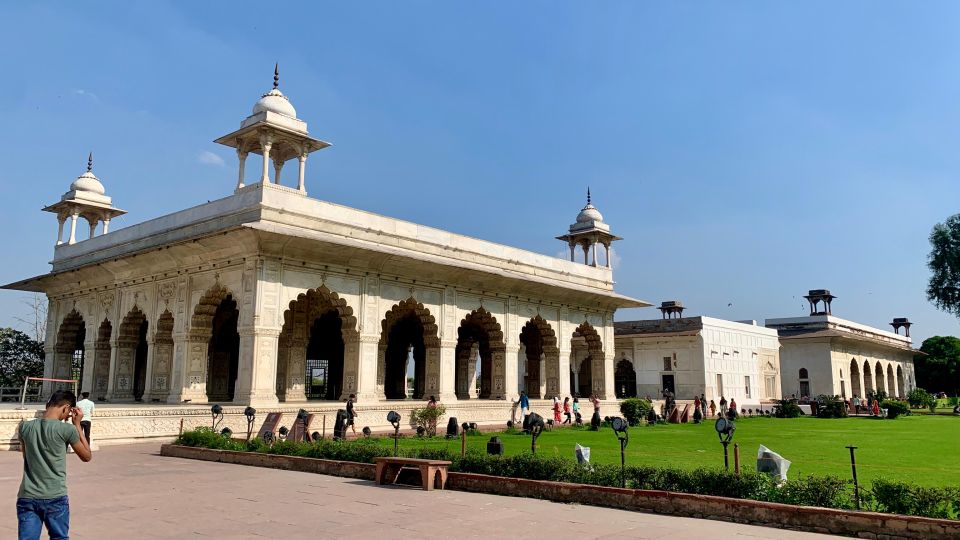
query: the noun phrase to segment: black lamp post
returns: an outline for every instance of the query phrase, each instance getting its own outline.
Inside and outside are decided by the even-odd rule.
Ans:
[[[733,437],[736,428],[733,420],[721,417],[716,420],[715,429],[717,432],[721,443],[724,449],[724,461],[726,470],[729,471],[728,447]]]
[[[395,411],[390,411],[387,416],[387,420],[392,424],[395,430],[394,439],[395,439],[394,450],[395,458],[398,454],[398,444],[401,415]]]
[[[212,423],[212,430],[216,433],[218,424],[223,420],[223,411],[221,405],[215,404],[211,407]]]
[[[530,413],[527,418],[529,419],[529,427],[531,435],[531,450],[533,454],[536,454],[536,442],[545,427],[544,419],[536,413]]]
[[[248,426],[247,429],[247,441],[249,441],[251,437],[256,413],[256,409],[250,406],[247,406],[244,411],[244,415],[246,416]]]
[[[628,426],[628,422],[620,417],[615,417],[611,419],[611,426],[617,437],[620,443],[621,461],[621,467],[622,487],[626,488],[625,465],[625,449],[629,441]]]

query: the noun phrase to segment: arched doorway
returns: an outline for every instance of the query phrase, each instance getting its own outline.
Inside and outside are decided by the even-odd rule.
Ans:
[[[82,380],[86,353],[84,344],[86,335],[86,330],[83,318],[76,310],[72,310],[64,319],[58,330],[52,373],[53,378]],[[48,388],[45,384],[44,394],[61,388],[73,391],[73,387],[68,383],[53,383]]]
[[[500,399],[504,397],[505,361],[505,346],[501,329],[495,318],[486,309],[481,308],[470,313],[462,320],[459,328],[455,357],[455,391],[458,399],[469,399],[474,396],[484,399]]]
[[[864,397],[861,384],[861,378],[859,366],[855,358],[851,360],[850,368],[851,388],[853,396],[858,397]]]
[[[239,316],[237,304],[232,295],[228,294],[219,304],[214,312],[211,324],[211,334],[208,347],[208,357],[206,393],[210,401],[233,401],[239,361],[239,344],[240,340],[237,328]]]
[[[559,349],[554,331],[546,321],[538,315],[526,323],[521,331],[520,338],[526,357],[524,378],[527,395],[533,399],[540,399],[546,396],[554,396],[559,394],[558,378],[559,374]]]
[[[895,381],[894,371],[893,370],[892,365],[888,364],[887,369],[887,386],[889,397],[899,397],[897,389],[898,387]]]
[[[870,366],[869,361],[865,361],[863,366],[864,392],[864,397],[874,394],[876,389],[873,383],[872,371]]]
[[[602,347],[602,342],[598,333],[589,323],[584,322],[574,331],[571,341],[571,349],[575,348],[579,345],[586,347],[587,355],[581,362],[578,374],[579,382],[578,394],[584,397],[588,397],[595,394],[603,398],[605,394],[605,382],[604,355]]]
[[[883,392],[889,395],[889,393],[885,387],[885,379],[883,370],[881,365],[879,361],[875,364],[875,381],[876,389],[877,393]]]
[[[806,368],[801,368],[799,371],[799,386],[800,398],[805,399],[809,399],[811,394],[809,378],[808,371]]]
[[[140,402],[145,391],[147,355],[148,351],[147,338],[148,324],[145,314],[135,306],[124,318],[119,327],[117,341],[118,352],[113,396],[115,400],[133,399]]]
[[[381,338],[378,348],[378,389],[386,399],[407,399],[407,376],[412,374],[412,399],[422,399],[430,395],[436,396],[439,390],[439,346],[438,329],[434,318],[425,307],[412,297],[395,305],[386,314],[382,322]]]
[[[617,364],[615,368],[615,392],[618,399],[637,397],[636,380],[636,373],[632,363],[624,357]]]
[[[356,389],[354,384],[345,380],[346,352],[348,343],[355,347],[358,340],[356,320],[347,302],[324,286],[300,294],[290,305],[284,316],[285,321],[281,331],[278,350],[277,391],[278,399],[285,402],[312,400],[340,400]]]
[[[897,387],[899,391],[898,396],[902,398],[907,396],[907,392],[905,387],[902,367],[898,364],[896,373],[897,381]]]

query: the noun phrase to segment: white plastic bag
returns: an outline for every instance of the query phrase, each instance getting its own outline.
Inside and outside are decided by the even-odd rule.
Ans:
[[[578,442],[575,446],[575,456],[578,463],[584,465],[588,465],[590,460],[590,447],[583,447]]]
[[[758,452],[757,463],[757,471],[767,473],[777,478],[782,482],[787,480],[787,473],[791,463],[790,461],[785,459],[777,453],[760,444]]]

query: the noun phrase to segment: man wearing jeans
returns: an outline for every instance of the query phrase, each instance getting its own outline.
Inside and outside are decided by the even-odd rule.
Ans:
[[[17,504],[19,540],[39,540],[44,525],[51,540],[67,539],[69,530],[69,506],[66,484],[66,447],[68,443],[83,462],[90,462],[92,454],[81,427],[83,413],[76,406],[76,396],[71,392],[62,390],[53,393],[46,405],[44,417],[23,422],[19,429],[20,448],[24,458],[23,477],[19,490]],[[72,423],[63,423],[68,419]]]

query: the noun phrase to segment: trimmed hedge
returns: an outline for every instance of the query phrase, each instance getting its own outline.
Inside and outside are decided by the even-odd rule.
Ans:
[[[890,419],[894,419],[902,415],[906,415],[910,414],[909,406],[903,402],[895,400],[886,400],[879,405],[883,409],[887,409],[887,417]]]
[[[627,398],[620,402],[620,412],[631,426],[639,426],[647,417],[652,408],[652,404],[649,400],[637,398]]]
[[[783,399],[781,400],[775,400],[774,411],[774,415],[778,418],[799,418],[803,413],[795,399]]]
[[[625,470],[627,488],[667,491],[839,509],[854,509],[851,481],[831,476],[806,476],[780,483],[771,476],[754,472],[743,472],[739,475],[724,470],[702,468],[691,470],[645,466],[628,466]],[[574,461],[554,455],[535,455],[527,453],[510,456],[493,456],[472,448],[463,457],[444,448],[432,449],[401,449],[401,455],[414,458],[450,460],[450,471],[505,477],[575,483],[609,487],[621,487],[621,467],[611,464],[593,464],[583,466]],[[367,438],[345,441],[322,440],[314,442],[279,441],[269,446],[257,438],[247,442],[228,439],[206,427],[183,433],[175,444],[195,447],[264,453],[366,463],[373,463],[375,457],[393,456],[393,448]],[[861,503],[865,509],[883,512],[960,520],[960,488],[933,488],[877,479],[870,489],[861,486]]]

